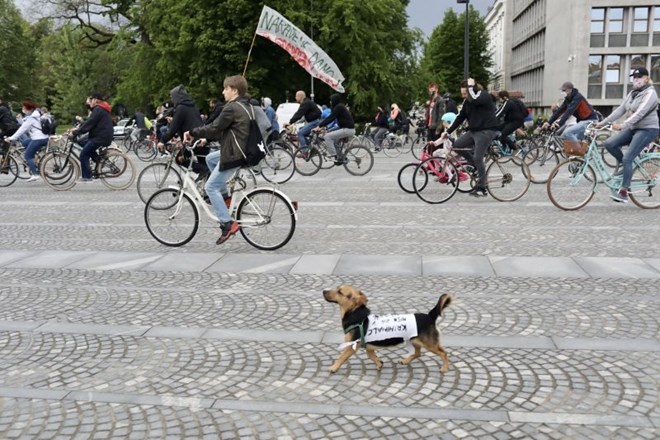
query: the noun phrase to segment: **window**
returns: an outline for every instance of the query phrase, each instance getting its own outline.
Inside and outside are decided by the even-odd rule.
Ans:
[[[651,58],[651,67],[650,76],[652,81],[657,84],[660,83],[660,55],[652,55]]]
[[[611,33],[623,33],[623,8],[610,8],[608,11],[609,20],[608,31]]]
[[[617,55],[608,55],[606,58],[606,83],[620,83],[620,61],[621,57]]]
[[[591,12],[591,33],[604,33],[605,21],[605,8],[593,8]]]
[[[649,9],[646,7],[638,7],[634,9],[634,17],[633,32],[648,32],[648,27]]]
[[[589,56],[589,84],[598,84],[602,83],[602,56],[599,55],[595,56]]]
[[[653,31],[656,32],[660,32],[660,7],[655,7],[654,10],[654,14]]]

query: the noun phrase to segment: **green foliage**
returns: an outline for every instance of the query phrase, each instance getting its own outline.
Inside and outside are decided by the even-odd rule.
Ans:
[[[36,100],[40,97],[37,96],[38,87],[33,75],[34,57],[34,39],[31,35],[28,23],[22,18],[20,13],[10,0],[0,0],[0,54],[2,54],[2,61],[0,65],[0,93],[4,98],[6,102],[19,101],[28,97]]]
[[[243,73],[250,48],[254,42],[246,72],[252,96],[270,96],[275,104],[293,99],[296,90],[310,91],[310,77],[287,52],[266,39],[254,36],[264,0],[123,0],[57,0],[54,4],[78,18],[55,28],[52,21],[40,21],[29,28],[8,0],[0,0],[2,24],[0,46],[14,62],[0,65],[0,94],[12,89],[23,98],[31,93],[48,105],[58,117],[67,118],[82,112],[85,97],[92,91],[104,93],[113,105],[122,104],[131,112],[138,108],[150,114],[157,105],[170,98],[169,91],[179,83],[186,86],[202,109],[209,98],[221,97],[222,81],[227,76]],[[431,77],[449,85],[457,83],[462,74],[462,19],[451,11],[426,47],[422,61],[418,57],[423,44],[421,32],[407,28],[406,6],[409,0],[334,0],[330,2],[303,0],[269,0],[268,4],[305,32],[334,59],[345,77],[346,100],[358,119],[371,118],[377,106],[396,102],[405,109],[425,91],[425,84]],[[477,12],[470,15],[474,32],[471,64],[476,77],[483,82],[489,61],[485,56],[485,30]],[[327,103],[333,90],[319,80],[313,80],[317,103]],[[100,10],[106,25],[87,20],[86,8]]]
[[[465,13],[457,15],[452,9],[448,9],[441,24],[435,28],[425,48],[421,66],[422,75],[426,82],[437,82],[440,86],[442,91],[447,91],[457,96],[460,83],[464,78],[464,35]],[[484,20],[474,8],[470,5],[469,14],[470,37],[469,56],[469,62],[470,76],[476,79],[481,85],[487,85],[489,80],[488,68],[493,65],[488,50],[488,37]]]

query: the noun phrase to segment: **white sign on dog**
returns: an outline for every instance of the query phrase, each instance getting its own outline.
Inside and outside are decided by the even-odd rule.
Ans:
[[[417,329],[414,314],[409,314],[405,315],[370,315],[368,328],[365,335],[365,342],[378,341],[393,338],[402,338],[407,341],[417,336]]]

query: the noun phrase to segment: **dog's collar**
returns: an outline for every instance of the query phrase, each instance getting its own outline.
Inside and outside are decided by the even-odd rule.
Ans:
[[[362,322],[355,324],[352,325],[347,328],[344,329],[344,333],[346,334],[357,328],[359,329],[360,335],[360,345],[363,349],[366,346],[365,337],[364,325],[365,321],[362,321]]]

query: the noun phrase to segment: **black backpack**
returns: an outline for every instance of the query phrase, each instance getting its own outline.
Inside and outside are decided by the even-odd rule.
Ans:
[[[248,115],[250,119],[249,135],[245,147],[243,148],[239,146],[242,150],[247,166],[256,166],[265,156],[265,143],[261,133],[261,131],[257,122],[254,110],[250,105],[251,112],[244,106],[242,104],[238,103]]]
[[[54,117],[50,116],[45,117],[41,117],[40,121],[41,125],[41,130],[44,135],[55,135],[56,133],[57,122]]]

